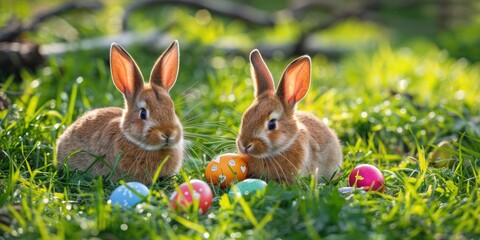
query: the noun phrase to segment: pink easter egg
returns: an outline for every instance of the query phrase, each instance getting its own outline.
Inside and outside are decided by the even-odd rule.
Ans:
[[[195,200],[198,200],[199,208],[199,212],[202,214],[206,213],[211,205],[213,197],[213,194],[208,184],[203,181],[196,179],[190,180],[191,189],[187,182],[180,185],[177,190],[173,192],[172,196],[170,198],[170,203],[173,208],[179,210],[184,209],[189,207],[193,204]]]
[[[349,185],[352,187],[356,187],[361,188],[367,191],[374,191],[383,192],[385,188],[385,183],[384,178],[380,170],[376,167],[372,165],[368,164],[362,164],[355,167],[352,171],[349,176]]]

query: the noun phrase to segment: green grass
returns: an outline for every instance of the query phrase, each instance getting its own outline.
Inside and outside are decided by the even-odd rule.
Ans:
[[[171,30],[180,41],[181,61],[179,78],[171,93],[189,141],[189,156],[180,174],[150,186],[152,199],[134,209],[120,211],[107,203],[109,195],[120,183],[71,171],[58,170],[53,167],[55,140],[79,115],[92,108],[123,105],[122,97],[112,83],[107,61],[108,49],[92,52],[75,52],[51,59],[35,73],[23,73],[24,81],[20,83],[7,82],[1,88],[12,100],[11,109],[0,112],[0,238],[45,239],[71,239],[90,238],[113,239],[303,239],[478,239],[480,235],[480,107],[480,65],[455,56],[436,46],[433,41],[415,37],[403,43],[395,42],[395,34],[371,23],[363,23],[350,20],[320,35],[329,47],[338,42],[348,53],[336,62],[321,55],[313,56],[313,81],[308,95],[297,107],[323,117],[342,139],[345,161],[340,179],[327,183],[318,183],[305,176],[290,186],[270,182],[265,190],[245,199],[229,199],[226,189],[214,188],[214,203],[207,214],[201,216],[195,210],[182,214],[170,209],[168,202],[174,187],[189,178],[204,179],[203,172],[209,160],[215,155],[235,151],[235,139],[243,112],[253,99],[253,88],[249,74],[247,55],[226,54],[214,48],[219,37],[242,35],[247,51],[255,46],[254,36],[261,36],[260,42],[275,39],[285,34],[298,34],[294,22],[287,22],[275,29],[250,29],[238,21],[215,19],[206,25],[209,34],[200,33],[194,16],[189,11],[178,10],[168,16],[184,19],[177,23],[185,31]],[[374,164],[382,170],[388,186],[384,193],[366,193],[340,194],[337,189],[348,185],[348,174],[357,164]],[[85,26],[85,22],[109,18],[120,11],[119,7],[109,6],[103,12],[84,13],[77,23],[65,16],[71,26],[84,25],[79,30],[80,38],[115,33],[114,24]],[[443,139],[452,142],[454,165],[434,168],[429,156]],[[146,77],[159,52],[154,53],[140,46],[132,46],[127,49],[138,62]],[[276,80],[292,58],[279,55],[267,61]],[[131,24],[137,31],[157,25],[158,18],[144,18],[137,14]],[[53,28],[48,32],[37,32],[30,37],[44,43],[60,41]],[[19,5],[17,12],[29,11]],[[351,39],[340,40],[351,32]],[[359,37],[360,45],[351,40]]]

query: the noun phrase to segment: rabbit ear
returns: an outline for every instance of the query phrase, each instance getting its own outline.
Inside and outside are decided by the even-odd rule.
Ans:
[[[151,72],[150,79],[150,83],[164,88],[169,91],[176,81],[179,69],[179,44],[176,39],[159,58],[156,62]]]
[[[260,53],[256,48],[250,54],[250,60],[251,64],[250,68],[252,77],[254,81],[255,91],[255,98],[264,93],[274,93],[274,82],[271,74]]]
[[[294,107],[296,103],[300,101],[306,94],[309,88],[311,76],[311,61],[310,57],[305,55],[296,59],[288,65],[283,74],[277,90],[277,95],[287,106]]]
[[[137,65],[133,59],[128,53],[128,52],[119,45],[115,43],[112,43],[110,51],[110,64],[113,81],[118,90],[124,94],[127,99],[135,96],[138,91],[143,88],[144,83],[143,81],[143,77]]]

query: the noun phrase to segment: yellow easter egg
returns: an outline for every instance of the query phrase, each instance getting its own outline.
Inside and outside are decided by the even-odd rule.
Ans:
[[[449,141],[443,141],[438,144],[438,146],[429,155],[429,159],[433,166],[438,168],[447,167],[452,168],[455,162],[455,159],[453,155],[454,149],[452,145]]]

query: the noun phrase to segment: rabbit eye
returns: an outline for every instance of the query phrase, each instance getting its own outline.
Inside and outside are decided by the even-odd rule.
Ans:
[[[268,130],[274,130],[276,129],[276,125],[277,121],[276,119],[271,119],[268,123]]]
[[[142,119],[146,119],[147,117],[147,110],[145,108],[141,108],[140,113],[140,118]]]

